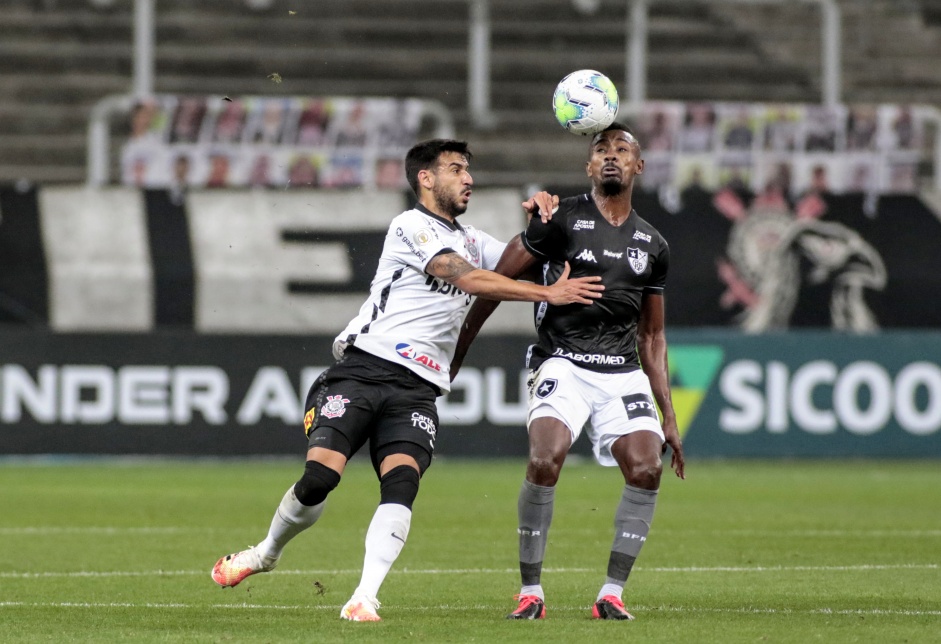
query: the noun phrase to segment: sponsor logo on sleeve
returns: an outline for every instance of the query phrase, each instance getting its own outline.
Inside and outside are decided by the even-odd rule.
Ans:
[[[401,228],[397,228],[396,234],[412,253],[419,258],[419,260],[423,261],[429,256],[424,251],[420,250],[412,240],[407,237]],[[420,231],[415,234],[416,239],[422,231]]]
[[[422,228],[416,232],[413,238],[415,242],[419,245],[423,245],[428,243],[433,239],[433,234],[431,230],[426,228]]]

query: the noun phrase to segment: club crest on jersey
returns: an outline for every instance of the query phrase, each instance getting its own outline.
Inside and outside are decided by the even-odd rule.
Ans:
[[[538,383],[535,393],[538,398],[545,398],[551,395],[556,389],[559,382],[555,379],[550,378]]]
[[[426,367],[439,372],[441,371],[441,366],[430,357],[424,354],[419,353],[414,347],[406,343],[398,343],[395,348],[396,352],[402,357],[419,363]]]
[[[648,263],[648,252],[635,248],[627,248],[628,260],[631,267],[634,272],[639,275],[643,273],[647,267]]]
[[[477,264],[479,263],[479,250],[475,240],[472,238],[465,238],[465,248],[472,261],[472,263]]]
[[[345,404],[352,402],[350,400],[345,398],[341,393],[340,395],[327,396],[327,402],[321,407],[321,414],[328,418],[337,418],[343,416],[346,410]]]

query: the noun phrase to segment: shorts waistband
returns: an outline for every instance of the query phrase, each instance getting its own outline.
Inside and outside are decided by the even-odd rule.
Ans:
[[[441,396],[442,393],[439,387],[425,379],[406,367],[375,355],[351,345],[344,351],[344,356],[354,356],[358,359],[375,365],[394,373],[408,378],[431,388],[435,392],[436,396]]]

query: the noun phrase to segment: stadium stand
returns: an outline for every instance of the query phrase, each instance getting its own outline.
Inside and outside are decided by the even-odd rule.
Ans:
[[[498,121],[494,130],[474,131],[468,111],[467,69],[468,9],[465,0],[328,0],[314,4],[285,0],[254,2],[161,0],[157,6],[155,92],[181,94],[415,96],[439,100],[453,111],[459,134],[472,140],[477,153],[477,179],[481,185],[519,186],[534,181],[549,183],[572,180],[569,159],[583,153],[583,143],[574,137],[559,137],[547,105],[552,86],[567,72],[580,67],[598,68],[623,85],[627,1],[603,0],[598,11],[586,11],[567,0],[523,0],[492,3],[492,104]],[[86,128],[91,107],[103,97],[130,91],[133,62],[132,3],[128,1],[52,0],[8,0],[0,30],[0,181],[23,179],[42,183],[79,182],[85,179]],[[652,99],[693,100],[749,100],[811,102],[819,100],[819,16],[805,3],[750,5],[677,1],[652,3],[650,11],[648,96]],[[932,69],[941,40],[936,3],[876,0],[865,3],[843,1],[843,101],[939,102],[941,82]],[[771,34],[765,27],[772,19],[776,27]],[[268,78],[279,73],[280,84]]]

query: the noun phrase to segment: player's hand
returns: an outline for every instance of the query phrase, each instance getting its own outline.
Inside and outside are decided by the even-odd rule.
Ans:
[[[559,199],[558,195],[551,195],[545,191],[540,191],[521,204],[526,212],[528,219],[538,213],[543,223],[548,223],[552,216],[558,209]]]
[[[550,294],[546,301],[555,306],[561,306],[574,303],[583,304],[591,304],[593,299],[601,298],[604,287],[600,282],[602,278],[598,276],[591,276],[569,279],[570,266],[567,261],[561,276],[554,284],[548,287]]]
[[[665,453],[668,444],[672,451],[671,466],[675,472],[678,478],[685,480],[685,462],[682,445],[675,418],[668,420],[664,419],[663,429],[666,442],[662,448]]]

